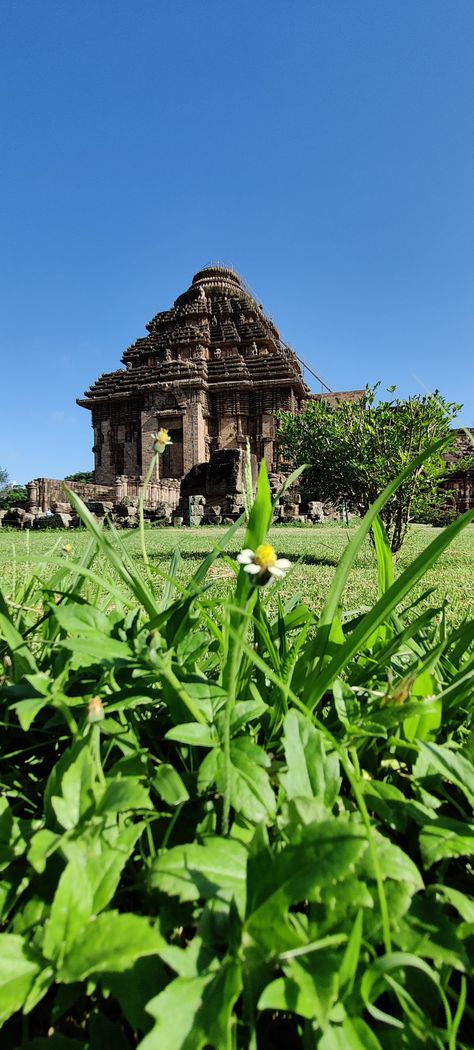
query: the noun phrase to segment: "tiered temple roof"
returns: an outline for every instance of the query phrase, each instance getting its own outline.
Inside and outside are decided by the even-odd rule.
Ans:
[[[304,382],[296,356],[282,342],[274,325],[234,271],[226,267],[212,266],[198,272],[186,292],[179,296],[171,309],[159,313],[147,324],[148,335],[140,338],[127,349],[122,358],[125,368],[101,376],[77,403],[91,409],[94,404],[112,399],[123,398],[166,384],[200,379],[210,385],[235,383],[247,385],[266,383],[292,384],[300,398],[308,397],[310,391]]]

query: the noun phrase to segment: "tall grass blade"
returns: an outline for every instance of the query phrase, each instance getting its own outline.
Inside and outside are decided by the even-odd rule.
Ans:
[[[448,445],[448,439],[444,438],[433,443],[413,460],[400,473],[384,490],[366,513],[355,535],[346,547],[339,563],[320,616],[316,636],[306,655],[309,667],[308,672],[312,674],[318,661],[323,661],[330,642],[330,629],[338,611],[344,589],[357,556],[361,548],[380,512],[404,481],[430,457]]]
[[[444,550],[463,529],[474,520],[474,510],[466,512],[450,525],[445,528],[432,542],[407,568],[389,588],[374,606],[363,618],[349,636],[344,644],[340,646],[332,660],[317,674],[311,673],[307,675],[303,694],[306,704],[312,708],[317,704],[331,684],[339,675],[379,625],[384,622],[389,615],[404,598],[418,581],[435,563]]]

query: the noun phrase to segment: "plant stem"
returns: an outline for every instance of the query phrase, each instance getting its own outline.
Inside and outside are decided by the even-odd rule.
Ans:
[[[158,453],[154,452],[152,455],[146,476],[140,492],[139,501],[139,530],[141,550],[144,563],[148,568],[149,562],[146,548],[144,524],[144,504],[148,487],[155,468]]]
[[[97,724],[92,726],[91,741],[91,748],[95,763],[98,778],[101,784],[105,785],[106,781],[102,766],[100,746],[100,726]]]
[[[355,773],[353,773],[342,748],[338,748],[340,760],[349,781],[367,833],[368,844],[373,864],[382,923],[385,952],[390,953],[392,949],[391,942],[390,923],[388,907],[378,855],[373,833],[373,829],[363,795],[359,786],[360,772],[357,753],[354,748],[349,749]]]
[[[224,679],[227,695],[224,714],[223,752],[224,756],[224,779],[222,829],[222,834],[227,836],[229,829],[230,803],[231,762],[230,747],[232,714],[235,707],[239,677],[239,671],[243,653],[243,642],[248,623],[248,616],[257,598],[256,587],[248,596],[247,601],[243,608],[239,609],[240,617],[240,622],[236,627],[234,636],[230,639],[230,650],[227,666],[224,670]]]

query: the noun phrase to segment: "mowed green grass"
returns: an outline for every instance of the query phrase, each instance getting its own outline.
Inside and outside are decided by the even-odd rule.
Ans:
[[[279,555],[290,559],[294,566],[278,588],[283,599],[297,595],[315,610],[321,609],[339,559],[356,526],[318,525],[308,528],[277,527],[271,530],[270,539]],[[51,531],[24,533],[0,529],[0,579],[3,592],[10,598],[17,593],[17,586],[33,572],[43,579],[49,578],[56,566],[67,558],[73,558],[82,551],[87,541],[87,534],[84,529],[68,532]],[[429,601],[436,604],[448,599],[453,620],[457,622],[474,610],[474,526],[469,526],[444,553],[435,567],[427,573],[417,590],[418,596],[429,587],[435,590]],[[172,553],[178,548],[181,556],[176,576],[182,584],[191,577],[202,559],[225,536],[226,528],[204,526],[197,528],[149,528],[145,534],[157,592],[162,586],[162,574],[168,573]],[[375,554],[367,541],[359,555],[344,593],[343,606],[348,612],[373,604],[377,594]],[[427,526],[413,526],[402,550],[395,559],[397,575],[425,547],[433,540],[440,530]],[[220,559],[210,572],[211,597],[223,596],[232,578],[232,569]],[[141,563],[138,530],[120,532],[120,538],[133,558]],[[117,579],[102,556],[98,556],[93,569],[116,585]],[[235,555],[243,544],[243,530],[238,531],[226,548],[230,555]],[[96,586],[88,581],[85,593],[88,598],[96,600],[98,593]],[[267,587],[268,599],[273,606],[276,591]],[[73,545],[73,554],[65,554],[62,549],[65,543]],[[106,592],[99,596],[100,605],[105,606],[109,599]]]

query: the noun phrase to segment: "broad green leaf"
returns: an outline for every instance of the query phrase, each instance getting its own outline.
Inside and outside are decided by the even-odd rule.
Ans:
[[[330,820],[302,829],[300,843],[286,847],[268,862],[263,857],[258,870],[252,869],[256,882],[248,891],[252,910],[247,915],[245,926],[247,933],[270,952],[282,951],[305,941],[295,935],[294,928],[289,926],[288,911],[291,906],[306,900],[318,900],[321,888],[328,884],[335,886],[343,881],[367,848],[366,832],[360,825],[349,824],[340,818]]]
[[[317,1050],[383,1050],[382,1045],[366,1022],[361,1018],[346,1017],[341,1025],[329,1025],[317,1045]]]
[[[469,966],[464,946],[457,935],[455,923],[451,922],[440,903],[428,898],[424,895],[419,895],[412,900],[410,909],[398,923],[394,935],[394,942],[400,950],[409,952],[416,956],[433,960],[436,966],[446,965],[464,973]]]
[[[172,896],[177,896],[182,901],[189,901],[201,899],[217,899],[230,901],[233,897],[241,908],[245,895],[247,851],[241,842],[234,839],[215,836],[206,838],[203,844],[194,843],[180,845],[165,851],[156,858],[150,870],[150,885]]]
[[[178,977],[147,1005],[147,1010],[154,1018],[155,1024],[152,1030],[139,1045],[139,1050],[183,1050],[203,1050],[209,1046],[221,1050],[233,1050],[233,1007],[240,994],[242,983],[240,965],[237,960],[226,958],[217,970],[202,976],[191,978]]]
[[[424,863],[428,868],[441,859],[453,857],[474,856],[474,825],[447,817],[441,816],[430,822],[426,822],[420,834],[420,847]]]
[[[410,890],[413,895],[424,888],[423,879],[416,865],[409,855],[387,837],[374,829],[373,833],[381,872],[385,878],[404,883]],[[371,853],[368,851],[364,858],[364,871],[375,878],[375,873]]]
[[[403,728],[405,737],[409,741],[416,739],[420,742],[428,740],[430,736],[435,735],[437,730],[440,728],[442,720],[442,700],[439,698],[431,701],[427,706],[427,710],[423,710],[424,704],[420,702],[420,713],[410,716],[403,721]],[[417,696],[416,691],[417,679],[414,684],[412,695]],[[431,680],[431,675],[425,673]],[[433,688],[430,692],[435,692]]]
[[[340,783],[338,755],[334,753],[327,755],[324,734],[312,725],[308,718],[292,709],[284,719],[284,744],[287,772],[280,775],[280,780],[288,798],[293,799],[299,796],[313,797],[320,801],[323,809],[331,811],[339,792]]]
[[[472,807],[474,807],[474,764],[469,761],[458,751],[429,742],[420,742],[420,750],[439,773],[446,779],[457,786],[464,794]]]
[[[135,662],[136,658],[127,643],[108,637],[92,634],[84,636],[75,635],[70,638],[66,638],[57,643],[61,647],[75,654],[83,655],[106,666],[120,666],[131,662]]]
[[[92,894],[92,914],[98,914],[110,902],[118,885],[122,871],[126,864],[138,839],[143,832],[145,826],[143,822],[120,824],[108,822],[104,827],[97,829],[97,834],[71,838],[65,837],[62,843],[62,851],[68,860],[86,868]]]
[[[43,961],[41,969],[34,979],[23,1005],[23,1012],[26,1014],[30,1013],[44,997],[54,982],[55,978],[55,971],[53,966],[46,966]]]
[[[437,896],[456,909],[466,923],[474,924],[474,898],[451,887],[444,884],[435,884],[428,887],[432,892],[436,893]]]
[[[258,1008],[289,1011],[309,1019],[313,1019],[322,1029],[326,1024],[329,1013],[336,1000],[338,991],[338,970],[339,962],[333,953],[326,951],[321,954],[311,955],[298,959],[292,959],[284,965],[285,976],[274,981],[266,988],[258,1002]]]
[[[18,683],[23,676],[29,673],[34,673],[38,671],[36,660],[27,643],[8,617],[5,613],[0,612],[0,638],[3,638],[8,648],[12,660],[14,675],[14,681]]]
[[[32,836],[29,848],[27,858],[32,867],[40,874],[45,870],[47,860],[50,855],[55,852],[62,840],[62,836],[55,833],[47,829],[41,829]]]
[[[274,817],[276,806],[275,797],[266,768],[271,763],[264,751],[248,737],[241,736],[233,739],[230,744],[231,767],[230,772],[230,802],[236,813],[255,823],[261,820],[269,821]],[[225,777],[225,767],[223,751],[219,751],[219,771],[217,782],[219,790],[224,791]]]
[[[4,933],[0,935],[0,1023],[4,1022],[17,1011],[21,1010],[36,976],[40,973],[41,966],[35,954],[29,950],[22,937],[13,934]]]
[[[61,795],[52,795],[51,804],[59,822],[64,829],[71,829],[77,825],[82,817],[93,807],[95,800],[94,784],[95,776],[94,763],[88,746],[82,746],[62,777],[61,784]]]
[[[165,942],[159,933],[152,927],[144,916],[108,911],[90,921],[65,955],[58,978],[66,983],[80,981],[93,974],[124,972],[140,958],[149,955],[158,955]]]
[[[42,948],[45,957],[60,965],[65,953],[69,950],[75,939],[86,925],[92,913],[92,890],[86,866],[73,861],[69,861],[59,880],[51,908],[50,915],[46,923]]]
[[[96,808],[96,814],[101,815],[123,812],[129,810],[139,810],[153,808],[147,790],[135,777],[117,777],[108,781],[105,791]]]
[[[189,799],[189,793],[180,775],[172,765],[165,763],[158,766],[152,781],[152,785],[154,789],[165,802],[169,805],[175,806],[181,804]]]
[[[21,727],[24,731],[28,730],[41,710],[51,702],[51,697],[47,695],[43,695],[18,701],[12,705],[12,709],[15,710]]]
[[[166,739],[193,746],[214,747],[218,742],[217,734],[214,727],[194,722],[190,722],[174,726],[165,735]]]
[[[69,601],[53,608],[54,619],[59,623],[60,627],[71,634],[93,634],[109,636],[114,623],[114,618],[95,606],[73,601]]]

